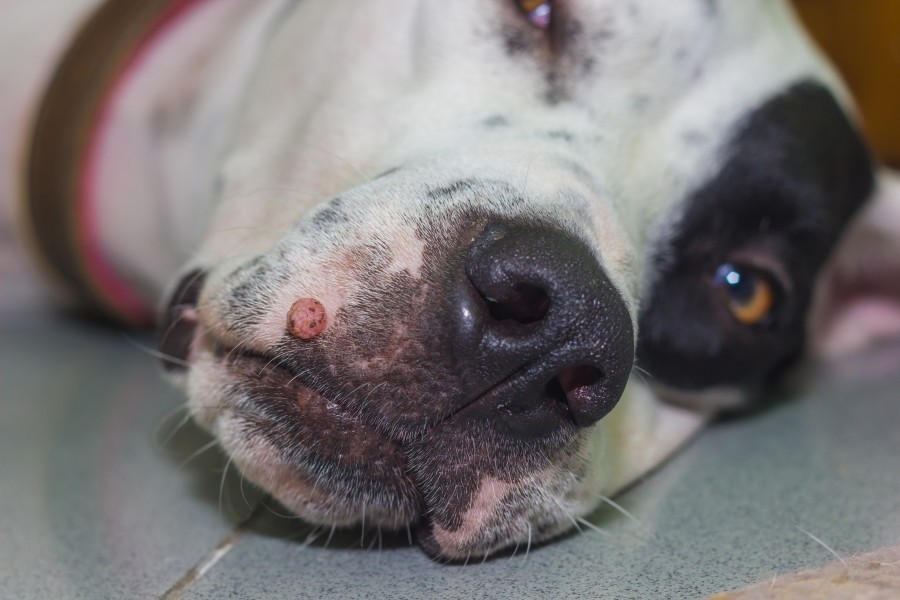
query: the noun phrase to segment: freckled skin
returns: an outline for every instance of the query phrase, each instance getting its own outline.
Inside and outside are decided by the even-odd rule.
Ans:
[[[296,301],[291,307],[288,313],[287,328],[291,335],[302,340],[312,340],[324,332],[328,324],[327,314],[324,306],[317,300],[309,298],[303,298]]]

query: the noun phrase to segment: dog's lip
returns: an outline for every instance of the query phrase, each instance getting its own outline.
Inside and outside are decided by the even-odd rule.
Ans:
[[[400,439],[385,434],[369,424],[359,415],[347,410],[332,397],[306,382],[302,374],[274,356],[251,349],[232,347],[213,341],[212,348],[212,353],[223,362],[234,365],[251,363],[258,366],[260,375],[267,371],[282,373],[289,378],[285,385],[293,391],[307,391],[318,397],[332,415],[347,419],[363,427],[369,428],[383,440],[402,450],[403,446]]]
[[[461,417],[492,413],[503,403],[498,397],[521,380],[538,363],[529,363],[521,367],[484,391],[417,427],[409,431],[402,431],[398,428],[391,428],[392,434],[380,432],[383,437],[399,444],[404,445],[422,437],[445,422]],[[290,385],[310,389],[324,400],[338,407],[340,404],[326,392],[308,383],[304,374],[287,363],[268,353],[251,348],[236,346],[231,346],[214,339],[207,339],[212,354],[221,360],[232,363],[251,361],[261,365],[262,370],[276,370],[290,374]],[[346,416],[362,423],[366,422],[362,417],[342,408],[341,412]]]
[[[543,358],[524,364],[502,379],[453,407],[420,423],[409,424],[405,426],[395,423],[390,427],[381,427],[367,419],[363,414],[349,409],[336,399],[341,393],[330,393],[309,381],[309,374],[271,353],[247,347],[228,345],[207,334],[205,341],[215,356],[228,362],[253,361],[260,365],[261,370],[277,370],[290,375],[289,385],[310,390],[346,417],[361,424],[373,427],[382,438],[403,446],[416,442],[444,424],[458,419],[493,419],[506,424],[511,434],[518,436],[543,436],[548,431],[568,422],[574,423],[575,419],[568,405],[568,398],[562,397],[553,399],[546,393],[535,401],[523,400],[514,392],[515,388],[523,388],[524,393],[531,384],[527,380],[534,371],[544,372],[551,371]],[[560,379],[560,372],[543,384],[548,390],[551,383]]]
[[[346,408],[335,398],[336,394],[330,394],[316,386],[310,384],[302,371],[294,368],[288,363],[271,354],[254,349],[237,346],[230,346],[212,339],[210,346],[212,354],[220,360],[229,364],[254,363],[259,367],[260,373],[267,371],[280,372],[289,376],[287,385],[297,390],[304,389],[310,391],[328,405],[328,410],[333,414],[338,414],[362,426],[369,427],[381,438],[401,448],[412,439],[410,435],[397,431],[390,434],[368,422],[363,416]],[[423,428],[417,428],[415,438],[424,436]]]

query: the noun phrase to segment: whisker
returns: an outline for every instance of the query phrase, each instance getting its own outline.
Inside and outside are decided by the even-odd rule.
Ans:
[[[646,527],[633,515],[625,509],[619,504],[614,501],[608,497],[603,495],[599,495],[599,497],[602,501],[606,503],[622,514],[637,525],[640,528],[645,531],[647,531]]]
[[[646,377],[652,379],[653,377],[651,373],[637,364],[635,363],[633,366],[633,370],[637,371],[637,372]]]
[[[131,336],[123,333],[122,336],[125,341],[134,348],[158,360],[169,362],[186,368],[190,367],[190,362],[162,352],[138,341]]]
[[[357,174],[368,182],[373,182],[372,178],[363,172],[361,168],[357,165],[341,156],[336,154],[321,147],[311,146],[307,146],[309,147],[338,160],[353,169]]]
[[[249,501],[246,496],[244,489],[244,485],[245,477],[243,472],[238,468],[238,472],[240,476],[239,483],[239,489],[242,498],[247,508],[251,508]]]
[[[366,506],[364,502],[362,505],[361,534],[360,547],[364,547],[365,525],[365,518]]]
[[[520,544],[521,543],[517,542],[512,554],[507,561],[508,562],[512,561],[518,551]]]
[[[309,547],[320,537],[322,532],[321,527],[317,527],[308,534],[306,538],[302,544],[305,547]]]
[[[178,465],[178,469],[184,468],[188,464],[195,459],[204,453],[218,445],[218,440],[215,439],[205,444],[195,451],[190,455],[183,461]]]
[[[526,169],[526,173],[520,195],[524,196],[527,186],[533,161],[534,161],[533,155],[529,160],[529,162]]]
[[[539,490],[542,497],[556,505],[557,509],[561,512],[568,518],[579,533],[583,535],[584,533],[581,529],[578,522],[571,511],[566,508],[558,498],[542,489]]]
[[[591,530],[599,534],[606,536],[610,536],[611,534],[585,519],[578,516],[577,520],[578,522]]]
[[[523,560],[523,564],[527,562],[529,554],[532,541],[532,528],[530,523],[528,523],[528,534],[526,550],[525,555]]]
[[[799,526],[795,526],[797,529],[812,539],[824,548],[829,552],[847,569],[848,565],[844,558],[839,555],[834,549],[818,537],[806,530]]]
[[[290,514],[284,514],[279,512],[275,510],[263,501],[261,505],[273,515],[279,518],[291,520],[302,520],[302,518],[296,515]]]
[[[327,548],[333,537],[335,533],[337,527],[337,523],[333,521],[332,527],[331,525],[330,531],[326,540],[323,547]]]
[[[152,436],[156,444],[157,449],[164,449],[171,441],[175,435],[191,418],[189,408],[185,403],[173,409],[163,416],[159,422],[154,428]],[[184,416],[180,419],[171,432],[167,435],[165,439],[160,442],[158,437],[161,435],[163,427],[175,416],[181,412],[185,412]]]
[[[220,481],[218,498],[219,510],[220,513],[223,513],[223,500],[225,483],[229,468],[231,466],[233,458],[229,457],[225,465]]]

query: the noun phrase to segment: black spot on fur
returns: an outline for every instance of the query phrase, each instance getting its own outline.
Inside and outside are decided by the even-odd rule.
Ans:
[[[510,123],[509,119],[502,115],[494,115],[487,118],[482,121],[482,124],[486,127],[490,129],[502,128],[509,127]]]
[[[549,106],[555,106],[561,103],[569,96],[565,86],[564,78],[559,69],[554,68],[547,72],[546,77],[546,88],[544,94],[544,102]]]
[[[701,389],[717,386],[738,386],[754,390],[777,374],[803,347],[805,318],[817,273],[850,218],[870,195],[874,184],[871,160],[859,136],[830,92],[817,83],[800,83],[767,103],[740,124],[727,151],[729,161],[711,181],[693,194],[671,240],[656,257],[655,282],[640,317],[639,363],[664,384],[683,389]],[[777,263],[788,277],[786,295],[770,327],[751,330],[734,319],[708,283],[720,264],[739,261],[742,254],[765,256],[766,261]]]
[[[571,132],[563,130],[553,130],[545,133],[545,135],[548,139],[557,140],[563,141],[567,143],[571,143],[575,140],[575,135]]]
[[[335,198],[329,202],[326,206],[315,213],[312,218],[311,222],[314,229],[322,229],[339,223],[346,222],[348,218],[342,207],[342,202],[340,198]]]
[[[599,184],[594,174],[579,163],[567,158],[559,157],[556,161],[559,165],[567,170],[571,173],[582,183],[590,189],[599,192],[600,188]]]
[[[508,56],[515,57],[532,52],[535,47],[535,42],[532,33],[520,27],[504,27],[501,33],[501,38],[504,43],[505,50]]]
[[[476,180],[460,180],[448,185],[430,190],[427,194],[430,199],[435,200],[451,197],[465,190],[470,190],[478,187]]]

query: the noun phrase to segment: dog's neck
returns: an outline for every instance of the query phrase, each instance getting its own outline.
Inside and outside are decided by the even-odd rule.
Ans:
[[[216,170],[259,53],[285,2],[272,0],[247,3],[240,0],[192,1],[141,49],[110,92],[88,157],[90,202],[99,246],[111,271],[151,309],[174,272],[187,261],[205,231],[216,183]]]

